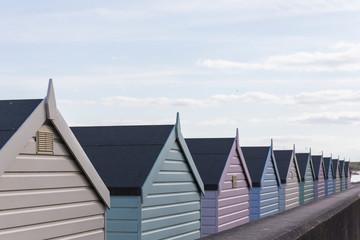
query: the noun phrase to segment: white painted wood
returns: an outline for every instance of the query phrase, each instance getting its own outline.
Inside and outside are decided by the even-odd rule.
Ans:
[[[0,239],[47,239],[52,238],[77,239],[105,239],[105,210],[106,206],[74,158],[68,155],[42,155],[30,154],[20,151],[9,166],[7,170],[0,176]],[[51,127],[47,121],[43,127],[55,132],[57,130]],[[59,138],[55,144],[65,146],[64,142]]]
[[[297,206],[300,204],[299,191],[299,187],[298,172],[295,165],[295,159],[292,159],[289,169],[288,175],[287,177],[287,181],[285,193],[285,209],[289,209]]]

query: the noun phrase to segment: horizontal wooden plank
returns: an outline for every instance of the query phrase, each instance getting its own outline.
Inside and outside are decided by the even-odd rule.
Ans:
[[[221,190],[219,195],[219,199],[225,198],[233,196],[237,196],[250,195],[250,191],[249,188],[245,187],[239,188],[241,187],[236,187],[238,188],[226,189]]]
[[[179,146],[178,142],[174,142],[171,148],[173,150],[181,150],[180,145]]]
[[[182,234],[175,236],[171,237],[171,240],[188,240],[199,239],[200,237],[200,232],[199,230],[195,230],[195,231],[184,233],[186,234]]]
[[[115,232],[111,232],[107,231],[106,236],[106,240],[138,240],[138,233],[125,233]]]
[[[54,238],[51,240],[96,240],[105,239],[105,234],[104,230],[100,229],[100,230],[91,231],[83,233],[64,236],[58,238]]]
[[[202,233],[202,237],[203,237],[213,234],[217,233],[217,227],[215,226],[202,226],[202,230],[201,228]]]
[[[142,239],[145,240],[163,239],[164,238],[177,237],[175,236],[179,235],[196,230],[200,231],[200,221],[193,221],[195,222],[191,222],[184,224],[180,224],[178,225],[165,228],[159,229],[153,231],[145,232],[142,233]]]
[[[215,208],[217,204],[216,205],[217,201],[214,199],[203,199],[202,198],[201,203],[202,208]]]
[[[243,176],[244,172],[243,168],[239,165],[230,165],[227,170],[228,170],[227,173],[228,174],[239,174],[239,175],[240,178],[242,174]],[[245,177],[244,175],[243,177]]]
[[[219,225],[226,224],[226,223],[241,219],[248,218],[249,218],[249,213],[250,215],[249,208],[248,208],[241,211],[239,211],[231,212],[227,214],[223,214],[219,215],[218,223]]]
[[[192,182],[180,182],[178,183],[154,183],[150,191],[150,194],[155,194],[172,193],[187,192],[191,192],[195,191],[196,192],[200,191],[198,185]]]
[[[153,206],[157,206],[165,204],[183,203],[196,201],[200,201],[200,193],[196,191],[197,192],[183,192],[175,193],[155,194],[156,195],[151,194],[147,195],[142,205],[144,207]]]
[[[211,217],[201,216],[201,220],[202,226],[215,226],[216,224],[216,217]]]
[[[187,172],[169,171],[160,171],[157,175],[154,181],[154,182],[158,183],[173,182],[194,182],[194,179],[191,173]]]
[[[22,226],[49,222],[69,219],[74,218],[79,218],[94,215],[105,215],[105,208],[101,202],[90,202],[70,204],[56,205],[55,206],[37,207],[4,211],[0,211],[0,229],[11,228]]]
[[[227,230],[247,223],[250,221],[250,217],[246,217],[244,218],[238,219],[231,222],[229,222],[223,225],[219,225],[218,230],[219,228],[219,232]]]
[[[31,226],[26,226],[17,228],[5,229],[0,232],[0,239],[14,240],[25,239],[30,240],[47,239],[59,237],[74,234],[88,231],[92,231],[96,229],[103,229],[105,220],[104,220],[103,216],[93,216],[84,218],[67,220],[63,221],[55,222],[40,224],[35,227]]]
[[[217,197],[217,192],[219,191],[205,191],[205,196],[202,195],[202,199],[203,198],[211,199],[209,198],[214,199]]]
[[[278,192],[279,189],[277,185],[273,186],[275,185],[270,186],[262,187],[261,192],[262,195],[267,193],[271,193]]]
[[[262,187],[274,186],[278,186],[278,182],[274,179],[270,179],[272,180],[264,180],[262,184]]]
[[[136,220],[138,219],[140,214],[140,209],[138,208],[134,208],[126,207],[124,208],[114,207],[107,211],[106,216],[107,220]]]
[[[155,230],[161,228],[177,225],[198,220],[200,221],[200,211],[196,211],[196,212],[183,213],[170,215],[165,217],[154,218],[145,220],[143,220],[141,225],[141,229],[143,232],[148,231]]]
[[[228,206],[240,203],[249,202],[249,200],[250,200],[248,195],[243,195],[241,196],[236,196],[225,198],[219,199],[218,204],[219,208],[220,207]]]
[[[55,139],[54,142],[54,155],[64,156],[65,155],[70,156],[72,155],[65,144],[61,141],[59,141]],[[35,155],[36,153],[36,149],[37,149],[35,140],[33,139],[31,139],[20,152],[21,155]]]
[[[237,180],[246,180],[246,177],[244,173],[242,172],[237,172],[239,171],[233,172],[228,171],[225,176],[224,179],[226,181],[232,181],[232,177],[235,175],[237,178]]]
[[[190,172],[190,168],[189,168],[187,163],[183,161],[169,160],[165,160],[161,168],[162,171],[177,171]]]
[[[138,226],[138,220],[121,220],[111,219],[107,219],[106,224],[106,229],[108,232],[112,232],[131,233],[136,233],[139,231]]]
[[[185,160],[184,156],[182,152],[178,150],[170,150],[167,155],[166,158],[168,160],[184,161]]]
[[[55,188],[78,187],[84,187],[89,185],[88,181],[84,176],[77,173],[28,173],[24,174],[4,173],[0,178],[0,191],[15,190],[45,189]]]
[[[76,161],[68,156],[60,156],[38,155],[19,155],[12,163],[6,171],[6,173],[13,172],[77,172],[81,171]]]
[[[216,217],[217,215],[217,209],[215,208],[202,208],[201,210],[202,218],[205,217]]]
[[[174,214],[189,212],[194,211],[200,211],[200,201],[193,201],[195,202],[191,202],[178,204],[165,205],[156,207],[147,207],[142,209],[142,219],[144,220],[149,218],[153,218],[161,216],[166,216]]]
[[[93,201],[99,199],[98,195],[90,188],[84,187],[79,188],[53,189],[40,190],[26,191],[20,191],[0,192],[0,210],[9,209],[24,208],[38,206],[45,206],[75,202]]]
[[[219,208],[218,210],[218,214],[219,216],[223,216],[231,213],[244,211],[248,209],[249,209],[249,203],[247,202],[243,202],[245,203],[240,203],[233,205]]]
[[[221,188],[225,190],[226,189],[230,189],[241,188],[247,188],[248,186],[248,184],[246,180],[242,180],[238,179],[237,182],[237,186],[234,188],[233,188],[233,184],[232,181],[226,181],[223,183]]]
[[[111,196],[111,206],[112,208],[116,207],[120,207],[124,208],[129,207],[135,208],[141,205],[141,198],[138,196]]]

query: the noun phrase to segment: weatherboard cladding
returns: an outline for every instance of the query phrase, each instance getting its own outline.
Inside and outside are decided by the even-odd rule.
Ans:
[[[351,181],[350,166],[350,162],[345,162],[345,168],[344,166],[345,175],[346,181],[345,179],[346,185],[345,183],[346,189],[349,189],[351,186],[350,187]]]
[[[325,192],[326,196],[328,196],[334,193],[334,189],[333,184],[334,183],[333,178],[332,160],[331,158],[324,158],[324,163],[326,175],[325,184]]]
[[[210,234],[222,231],[249,222],[249,186],[245,171],[246,166],[241,163],[240,156],[237,150],[237,142],[235,138],[202,138],[198,139],[186,139],[187,144],[195,162],[205,186],[205,195],[202,199],[202,236],[206,236]],[[236,175],[236,187],[233,187],[232,179]]]
[[[300,178],[298,168],[297,170],[296,160],[293,154],[294,150],[275,150],[274,153],[280,176],[282,184],[282,188],[279,189],[279,193],[280,203],[279,201],[280,211],[281,211],[295,207],[299,205],[299,186]]]
[[[305,204],[313,200],[314,200],[314,178],[313,167],[310,153],[298,153],[297,152],[296,157],[298,164],[302,181],[300,184],[300,189],[299,194],[300,200],[300,204]]]
[[[346,184],[345,181],[345,162],[344,160],[340,160],[339,162],[340,174],[340,191],[342,191],[346,189],[345,184]]]
[[[339,159],[333,159],[332,162],[333,162],[334,176],[333,174],[334,180],[334,185],[335,189],[334,192],[340,192],[340,181],[341,183],[340,177],[341,179],[340,174]]]
[[[55,132],[54,154],[38,155],[36,151],[36,131],[22,150],[1,176],[0,181],[0,213],[1,217],[0,234],[0,239],[47,239],[60,237],[69,238],[79,238],[86,235],[87,239],[105,239],[105,206],[70,152],[55,128],[48,120],[40,129]],[[1,128],[5,129],[1,118]],[[24,103],[25,107],[29,105],[34,105]]]
[[[166,238],[195,239],[200,237],[200,207],[201,191],[185,156],[183,148],[175,136],[175,125],[170,125],[154,126],[95,127],[73,128],[75,134],[86,151],[111,191],[111,197],[112,209],[107,212],[107,236],[109,240],[116,239],[161,239]],[[147,176],[155,170],[152,178]]]
[[[315,175],[314,192],[314,198],[316,199],[320,199],[324,197],[325,197],[325,173],[323,156],[321,155],[313,155],[312,158],[312,160],[314,168]]]
[[[242,151],[244,155],[249,172],[252,179],[253,188],[250,191],[250,221],[256,220],[267,216],[275,214],[279,212],[279,191],[280,179],[276,165],[275,159],[273,157],[272,151],[272,147],[241,147]]]

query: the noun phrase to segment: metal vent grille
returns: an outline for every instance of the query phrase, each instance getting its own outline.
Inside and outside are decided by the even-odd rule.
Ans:
[[[37,134],[37,153],[40,154],[53,154],[54,146],[54,133],[50,131],[38,131]]]

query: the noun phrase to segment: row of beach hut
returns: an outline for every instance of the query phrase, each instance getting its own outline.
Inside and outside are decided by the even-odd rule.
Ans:
[[[307,153],[296,153],[295,147],[291,150],[274,150],[272,140],[269,146],[255,147],[240,146],[238,131],[233,138],[183,138],[178,115],[174,125],[69,127],[57,109],[53,85],[50,79],[47,97],[43,99],[33,100],[0,100],[0,220],[0,239],[70,239],[85,240],[106,239],[110,240],[127,239],[195,239],[235,227],[327,196],[351,187],[349,162],[329,157]]]

